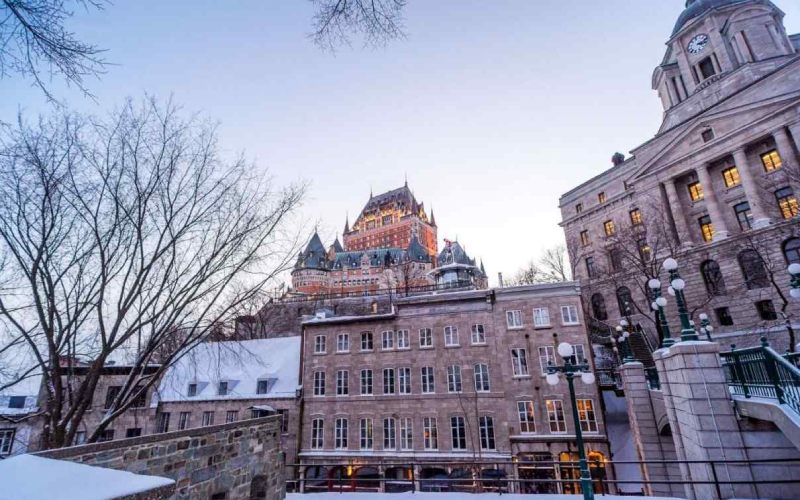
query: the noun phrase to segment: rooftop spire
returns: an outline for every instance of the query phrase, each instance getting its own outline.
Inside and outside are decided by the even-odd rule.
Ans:
[[[344,228],[343,235],[345,235],[350,232],[349,223],[349,214],[346,214],[346,220]]]
[[[435,217],[432,206],[431,208],[431,212],[430,223],[432,226],[436,226]]]

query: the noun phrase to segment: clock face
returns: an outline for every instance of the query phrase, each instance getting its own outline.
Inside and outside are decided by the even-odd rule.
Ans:
[[[708,35],[704,34],[699,34],[692,38],[687,47],[688,51],[693,54],[697,54],[703,51],[709,41]]]

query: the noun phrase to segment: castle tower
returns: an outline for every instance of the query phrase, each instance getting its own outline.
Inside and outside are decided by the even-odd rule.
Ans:
[[[293,287],[297,292],[311,294],[326,293],[330,288],[330,275],[331,261],[325,248],[321,240],[316,231],[315,232],[304,250],[298,255],[298,259],[291,274]]]

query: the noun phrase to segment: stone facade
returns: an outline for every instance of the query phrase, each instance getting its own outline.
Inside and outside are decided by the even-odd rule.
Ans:
[[[176,480],[174,496],[152,498],[196,499],[240,499],[281,500],[286,496],[283,473],[284,457],[281,451],[279,437],[281,423],[278,417],[273,416],[233,423],[52,450],[38,453],[42,457],[65,460],[137,473],[166,477]]]
[[[686,296],[695,315],[707,311],[715,328],[714,338],[755,345],[758,335],[766,334],[779,350],[788,347],[787,324],[795,323],[800,306],[787,301],[788,277],[786,264],[800,260],[800,239],[797,197],[800,189],[800,60],[797,37],[788,37],[782,23],[783,13],[769,0],[690,0],[667,44],[667,53],[653,74],[653,86],[660,94],[665,110],[663,123],[656,136],[634,149],[629,159],[615,155],[615,166],[561,196],[562,223],[577,276],[581,283],[587,311],[600,327],[625,315],[625,301],[635,319],[656,338],[646,283],[659,272],[658,262],[671,255],[679,261],[682,277],[687,281]],[[675,325],[674,301],[666,310]]]
[[[545,384],[543,368],[549,359],[557,363],[554,339],[580,346],[584,355],[591,359],[578,289],[575,283],[556,284],[432,294],[397,299],[391,313],[311,319],[303,323],[303,368],[304,406],[300,457],[308,485],[323,485],[331,478],[358,478],[360,470],[375,467],[383,478],[427,477],[435,461],[448,471],[471,466],[490,468],[500,465],[507,474],[532,479],[533,461],[572,460],[577,456],[570,401],[564,380],[554,387]],[[609,454],[597,387],[576,383],[588,453],[602,462]],[[573,478],[571,467],[546,464],[535,473],[554,478]],[[405,464],[388,471],[381,463]],[[531,464],[530,468],[511,466],[518,461]],[[566,484],[564,491],[574,491],[575,484]],[[522,491],[532,492],[535,486],[526,486]],[[557,487],[540,483],[541,488]]]

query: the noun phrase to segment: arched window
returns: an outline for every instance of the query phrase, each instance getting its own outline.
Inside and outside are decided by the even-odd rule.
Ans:
[[[738,260],[748,289],[764,288],[769,286],[769,277],[763,259],[755,250],[749,249],[739,253]]]
[[[632,305],[633,303],[631,293],[629,288],[623,286],[617,289],[616,294],[620,315],[624,316],[632,312]]]
[[[608,319],[608,315],[603,295],[599,293],[596,293],[591,296],[591,303],[592,313],[595,319],[603,321]]]
[[[786,260],[788,264],[796,263],[800,263],[800,238],[794,237],[796,238],[791,238],[785,241],[783,245],[783,252]]]
[[[726,292],[725,282],[718,263],[713,260],[707,260],[701,264],[700,268],[703,279],[707,290],[710,295],[724,295]]]

